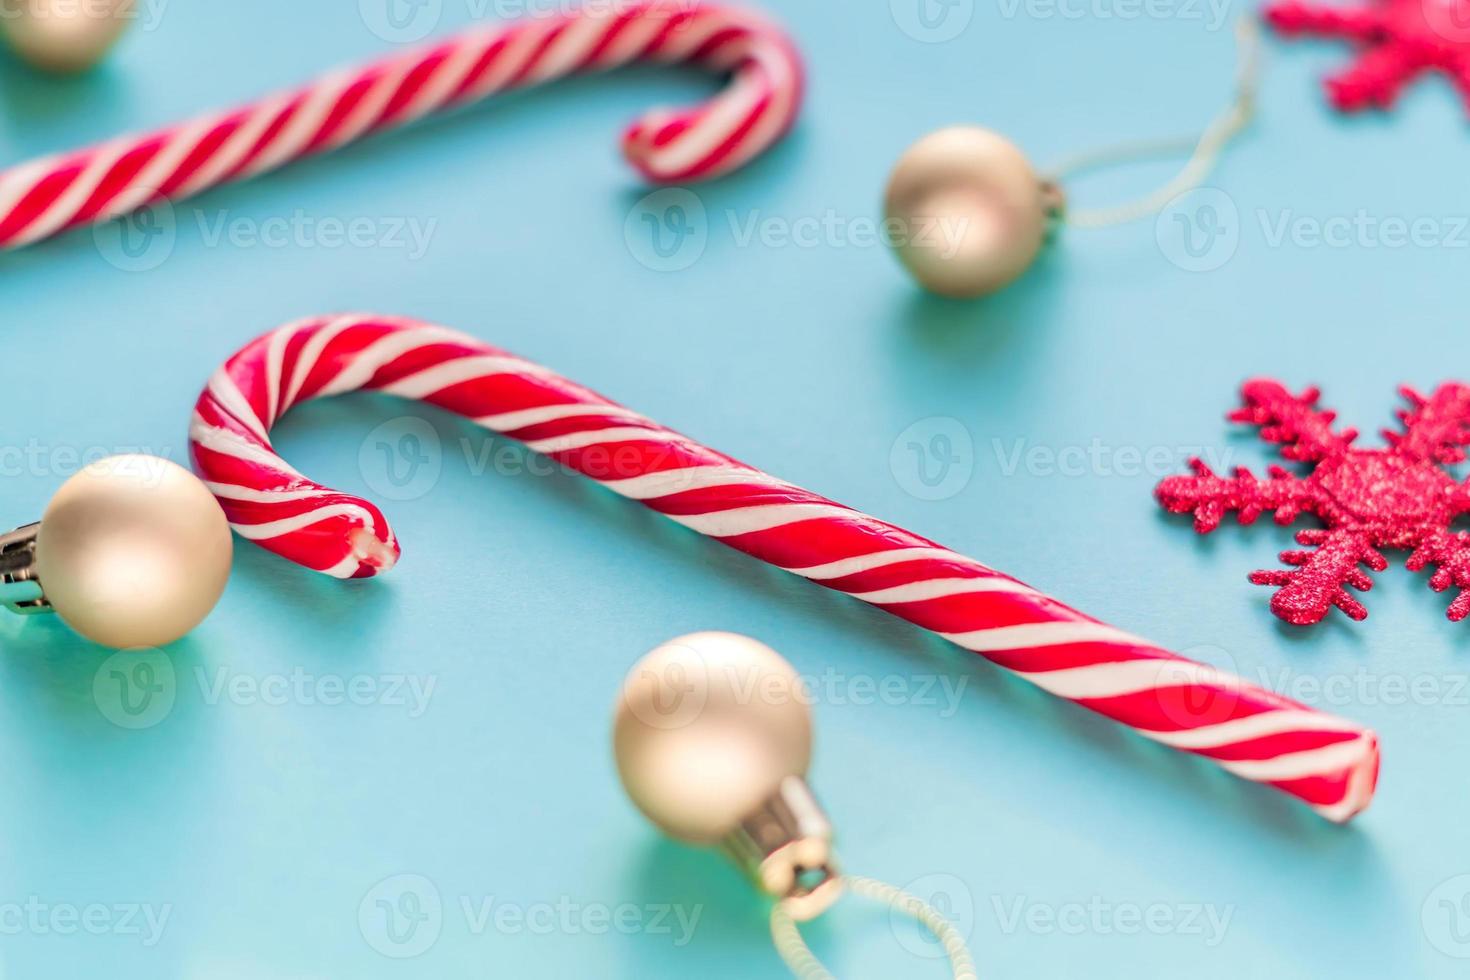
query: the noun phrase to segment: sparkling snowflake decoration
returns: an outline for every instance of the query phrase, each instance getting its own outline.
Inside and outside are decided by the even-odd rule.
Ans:
[[[1368,591],[1373,583],[1360,564],[1379,572],[1389,567],[1381,549],[1410,550],[1407,567],[1414,572],[1437,565],[1429,584],[1438,592],[1456,585],[1461,591],[1448,607],[1448,618],[1457,622],[1470,615],[1470,533],[1452,530],[1455,518],[1470,511],[1470,482],[1460,482],[1443,466],[1463,462],[1470,439],[1470,385],[1447,383],[1426,397],[1407,387],[1400,390],[1411,406],[1399,412],[1403,431],[1385,430],[1386,448],[1353,448],[1357,431],[1334,429],[1335,412],[1317,409],[1319,391],[1311,387],[1299,396],[1272,380],[1251,380],[1242,387],[1243,407],[1230,413],[1229,420],[1259,426],[1262,440],[1281,445],[1285,459],[1315,466],[1304,476],[1273,464],[1263,480],[1241,466],[1229,477],[1217,475],[1199,459],[1190,460],[1193,475],[1168,477],[1157,486],[1156,497],[1169,512],[1193,514],[1198,533],[1212,532],[1231,511],[1246,525],[1266,511],[1274,511],[1276,523],[1286,525],[1305,512],[1318,518],[1325,527],[1299,531],[1295,539],[1304,549],[1282,552],[1281,560],[1293,569],[1254,571],[1251,582],[1279,587],[1270,604],[1274,614],[1295,625],[1318,623],[1336,606],[1355,621],[1365,619],[1368,611],[1345,587]]]
[[[1293,0],[1268,4],[1264,15],[1275,28],[1287,35],[1312,35],[1350,40],[1361,49],[1358,59],[1347,69],[1327,79],[1326,86],[1334,105],[1345,111],[1389,107],[1407,84],[1427,71],[1439,71],[1449,76],[1470,104],[1470,0],[1372,0],[1365,6],[1340,7]]]

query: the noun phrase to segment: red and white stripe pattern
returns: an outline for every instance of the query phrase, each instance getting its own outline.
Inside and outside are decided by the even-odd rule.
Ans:
[[[1344,821],[1367,806],[1376,785],[1378,742],[1372,731],[1260,689],[1215,668],[1185,659],[1103,623],[981,563],[729,458],[536,365],[444,327],[398,318],[342,314],[306,320],[276,330],[245,347],[215,374],[199,401],[191,430],[193,460],[239,534],[304,566],[341,578],[372,576],[393,567],[400,547],[381,512],[366,500],[326,488],[295,471],[273,451],[268,432],[290,407],[310,399],[369,389],[427,402],[517,440],[612,490],[740,551],[888,611],[985,657],[1055,695],[1080,704],[1170,747],[1204,756],[1240,777],[1271,785],[1312,805],[1329,820]]]
[[[716,176],[741,166],[780,139],[798,113],[803,87],[802,65],[794,46],[780,30],[753,13],[683,0],[607,0],[576,13],[534,18],[477,30],[362,67],[335,72],[303,88],[145,135],[122,137],[96,146],[0,171],[0,248],[17,248],[77,226],[121,216],[160,200],[177,202],[213,186],[262,174],[299,158],[331,150],[378,131],[399,127],[435,112],[576,73],[602,71],[635,62],[692,63],[732,76],[726,88],[711,100],[694,108],[654,110],[628,128],[622,144],[627,158],[645,177],[656,182],[689,182]]]

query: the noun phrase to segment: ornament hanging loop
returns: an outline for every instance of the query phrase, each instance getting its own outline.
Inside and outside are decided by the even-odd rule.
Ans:
[[[849,893],[889,906],[892,910],[912,917],[931,933],[940,944],[949,962],[954,980],[977,980],[978,974],[973,958],[958,928],[929,903],[892,885],[865,877],[843,876],[840,880],[843,888]],[[770,922],[773,943],[786,965],[798,980],[834,980],[833,976],[820,962],[802,937],[797,923],[800,918],[783,902],[773,906]]]
[[[1043,182],[1043,187],[1058,187],[1066,180],[1080,173],[1105,167],[1189,152],[1191,157],[1175,177],[1154,191],[1133,201],[1110,207],[1064,211],[1060,219],[1073,227],[1099,228],[1132,222],[1159,213],[1176,197],[1200,186],[1218,164],[1221,155],[1230,142],[1248,127],[1255,117],[1260,69],[1260,30],[1251,17],[1243,17],[1236,24],[1236,34],[1239,56],[1234,100],[1209,125],[1197,139],[1192,137],[1130,143],[1077,155],[1062,161]]]

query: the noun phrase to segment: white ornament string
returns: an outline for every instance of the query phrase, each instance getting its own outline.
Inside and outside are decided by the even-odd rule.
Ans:
[[[1259,30],[1253,18],[1246,16],[1237,21],[1236,35],[1239,53],[1235,97],[1231,104],[1214,119],[1197,140],[1193,137],[1137,142],[1077,155],[1066,160],[1053,171],[1048,183],[1060,184],[1064,178],[1092,169],[1192,151],[1190,158],[1174,178],[1150,194],[1124,204],[1105,208],[1066,210],[1062,216],[1064,222],[1075,227],[1098,228],[1131,222],[1160,212],[1177,196],[1200,186],[1217,164],[1225,147],[1250,124],[1255,115],[1260,59]]]
[[[881,903],[912,917],[922,925],[939,941],[950,963],[954,980],[978,980],[978,974],[972,956],[960,931],[936,909],[919,898],[894,886],[865,877],[843,876],[842,885],[852,894]],[[816,957],[801,935],[797,924],[780,902],[772,908],[770,923],[773,942],[782,959],[797,980],[836,980]]]

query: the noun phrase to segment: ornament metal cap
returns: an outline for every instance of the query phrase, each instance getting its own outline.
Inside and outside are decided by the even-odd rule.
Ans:
[[[32,523],[0,536],[0,604],[15,613],[30,614],[53,611],[41,588],[36,569],[36,544],[40,527],[40,523]]]
[[[788,914],[797,921],[806,921],[824,913],[841,895],[842,887],[832,848],[833,826],[806,782],[797,776],[784,778],[776,792],[722,841],[725,851],[765,893],[782,901]]]

